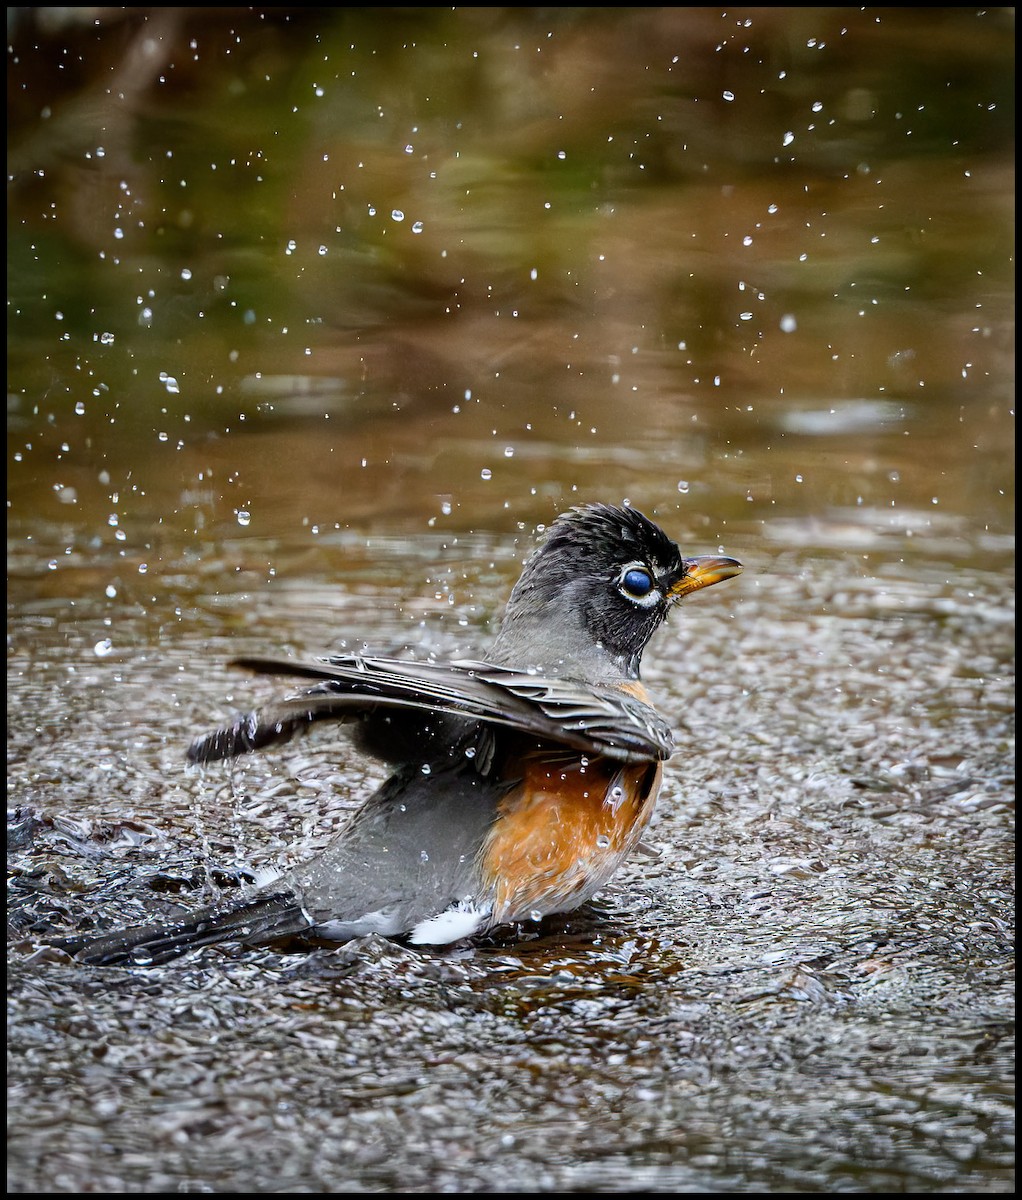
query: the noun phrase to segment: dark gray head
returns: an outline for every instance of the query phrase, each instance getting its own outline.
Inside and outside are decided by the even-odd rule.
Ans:
[[[673,605],[685,594],[738,574],[742,567],[735,560],[718,557],[683,558],[677,545],[655,523],[633,508],[595,504],[579,506],[558,517],[525,567],[509,598],[494,652],[500,662],[588,680],[637,677],[642,651]]]

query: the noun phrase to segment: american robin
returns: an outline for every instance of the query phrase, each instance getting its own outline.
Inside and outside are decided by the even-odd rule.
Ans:
[[[739,574],[739,561],[719,556],[686,557],[657,525],[633,508],[598,504],[576,507],[555,520],[511,592],[496,639],[485,660],[441,662],[352,655],[311,660],[246,656],[235,663],[254,672],[313,680],[302,690],[194,741],[188,759],[202,765],[282,742],[321,720],[351,722],[356,746],[393,766],[393,772],[324,852],[246,895],[174,923],[135,928],[92,939],[76,955],[88,963],[155,963],[212,943],[267,944],[296,936],[341,941],[375,932],[429,945],[447,944],[506,925],[575,909],[593,896],[636,845],[652,813],[674,739],[669,726],[649,701],[639,677],[641,652],[674,605],[689,593]]]

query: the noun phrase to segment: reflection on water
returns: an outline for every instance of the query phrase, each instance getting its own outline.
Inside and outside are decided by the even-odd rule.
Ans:
[[[16,1190],[1012,1190],[1010,1063],[1014,670],[1013,35],[1010,10],[919,9],[10,9],[8,247],[8,773],[12,886],[9,1181]],[[226,663],[244,651],[314,653],[360,647],[478,652],[539,526],[573,501],[626,499],[658,518],[688,553],[729,552],[747,564],[730,595],[694,598],[654,643],[644,670],[680,735],[650,842],[592,912],[434,956],[372,939],[335,952],[216,951],[176,967],[128,973],[79,969],[45,947],[47,936],[190,908],[324,845],[380,773],[328,734],[214,773],[183,767],[189,738],[268,693]]]

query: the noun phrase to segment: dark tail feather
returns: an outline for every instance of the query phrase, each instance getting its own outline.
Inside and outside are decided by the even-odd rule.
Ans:
[[[291,893],[278,893],[254,899],[242,906],[221,909],[213,908],[202,911],[181,922],[133,927],[98,937],[69,939],[57,944],[80,962],[91,965],[126,965],[147,966],[161,963],[208,945],[235,942],[246,944],[265,944],[311,931],[312,924]]]

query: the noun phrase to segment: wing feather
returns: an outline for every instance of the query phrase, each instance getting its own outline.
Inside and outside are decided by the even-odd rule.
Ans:
[[[268,657],[242,657],[233,664],[258,673],[314,679],[313,685],[196,740],[189,750],[190,761],[206,763],[284,742],[320,720],[342,721],[383,710],[439,712],[498,727],[514,728],[583,753],[604,754],[626,762],[651,762],[669,758],[674,746],[672,731],[650,705],[612,686],[592,686],[479,661],[466,660],[449,663],[416,662],[374,656],[343,656],[310,660]]]

